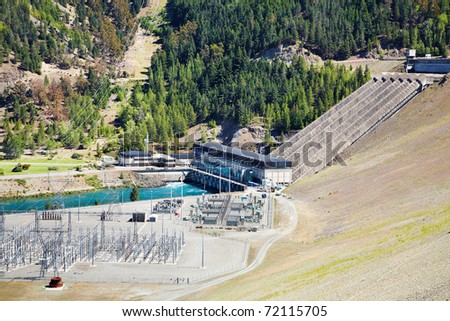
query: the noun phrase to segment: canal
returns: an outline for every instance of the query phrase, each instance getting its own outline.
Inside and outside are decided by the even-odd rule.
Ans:
[[[115,202],[130,202],[131,187],[126,189],[104,190],[100,190],[76,193],[61,196],[65,208],[69,208],[107,204]],[[205,190],[201,187],[179,182],[181,183],[171,183],[165,186],[157,188],[139,188],[139,200],[146,200],[166,198],[178,198],[182,196],[195,196],[205,194],[210,194],[212,190]],[[47,203],[56,201],[55,196],[42,196],[40,197],[30,197],[4,200],[0,201],[0,209],[7,213],[16,212],[23,212],[35,210],[44,210]]]

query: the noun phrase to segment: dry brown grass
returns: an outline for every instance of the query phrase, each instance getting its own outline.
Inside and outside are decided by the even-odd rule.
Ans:
[[[147,68],[151,65],[151,57],[157,49],[161,47],[157,42],[158,38],[154,36],[146,35],[144,30],[139,27],[134,40],[133,44],[125,54],[123,62],[121,64],[121,70],[127,72],[132,79],[146,79]],[[140,18],[151,13],[158,14],[166,4],[168,0],[158,0],[156,1],[152,1],[149,6],[143,9],[139,14],[138,18]]]
[[[133,284],[132,288],[129,283],[66,283],[63,290],[47,290],[46,287],[50,279],[50,275],[47,280],[32,282],[22,281],[0,282],[0,301],[16,300],[25,301],[70,301],[77,300],[90,301],[92,300],[97,301],[142,300],[151,300],[151,293],[156,290],[160,290],[161,286],[157,285],[145,285]],[[148,295],[144,297],[141,293],[144,288]]]
[[[403,72],[404,68],[405,60],[386,60],[370,59],[350,57],[348,60],[342,61],[334,61],[335,63],[344,65],[347,69],[351,67],[355,69],[360,66],[363,68],[368,67],[372,75],[377,75],[383,72]]]

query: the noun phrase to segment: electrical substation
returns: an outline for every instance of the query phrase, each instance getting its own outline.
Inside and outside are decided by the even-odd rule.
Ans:
[[[238,270],[246,266],[249,248],[248,237],[253,237],[267,230],[269,198],[263,199],[261,195],[227,193],[201,196],[126,203],[118,203],[76,208],[64,208],[62,203],[48,210],[19,213],[0,213],[0,280],[49,280],[54,277],[64,279],[64,286],[73,282],[133,282],[137,280],[149,283],[190,283]],[[212,226],[209,221],[217,210],[220,212]]]
[[[184,232],[166,229],[162,230],[139,231],[144,223],[139,222],[135,213],[116,215],[117,220],[106,220],[109,216],[104,212],[99,214],[86,212],[82,213],[83,222],[73,222],[73,218],[81,217],[73,215],[71,210],[58,209],[60,210],[39,211],[14,215],[14,221],[30,220],[34,216],[32,223],[21,224],[17,225],[9,224],[4,214],[0,214],[0,244],[0,264],[3,274],[15,269],[37,264],[40,268],[37,277],[45,277],[49,272],[54,276],[59,276],[60,272],[66,272],[77,262],[87,262],[92,266],[99,262],[118,262],[137,263],[174,264],[177,260],[179,254],[185,243]]]

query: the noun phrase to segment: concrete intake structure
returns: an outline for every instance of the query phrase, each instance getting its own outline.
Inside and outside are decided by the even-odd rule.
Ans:
[[[374,77],[364,85],[329,110],[308,126],[291,137],[269,155],[276,157],[282,157],[291,161],[293,170],[292,177],[293,181],[306,177],[315,173],[330,165],[339,153],[375,128],[379,124],[393,115],[430,84],[442,79],[442,75],[426,74],[383,73],[382,75]]]

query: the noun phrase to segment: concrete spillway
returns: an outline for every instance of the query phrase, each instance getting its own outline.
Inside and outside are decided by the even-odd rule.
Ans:
[[[339,153],[372,130],[379,124],[394,114],[431,83],[443,77],[429,74],[413,74],[385,73],[379,76],[374,77],[368,82],[328,111],[308,126],[290,138],[270,154],[272,156],[283,157],[293,162],[293,181],[316,173],[332,162]]]

